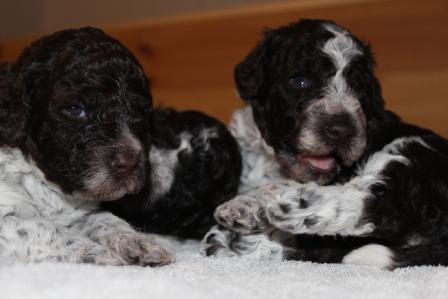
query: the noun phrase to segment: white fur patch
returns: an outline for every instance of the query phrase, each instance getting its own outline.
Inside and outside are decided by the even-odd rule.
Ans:
[[[405,146],[411,143],[418,143],[423,146],[430,148],[420,137],[402,137],[394,140],[388,144],[380,151],[376,152],[370,156],[366,163],[358,168],[356,172],[357,176],[353,179],[353,183],[364,186],[361,188],[366,188],[372,184],[377,183],[383,183],[382,179],[379,174],[385,169],[387,165],[393,162],[398,162],[407,165],[411,162],[406,157],[401,154],[401,152]]]
[[[345,68],[356,55],[362,55],[361,51],[357,46],[355,42],[349,35],[349,33],[336,26],[327,24],[324,27],[329,31],[335,35],[335,37],[329,40],[324,46],[322,50],[325,53],[331,58],[337,69],[336,73],[332,79],[331,83],[328,87],[327,93],[329,94],[328,98],[340,101],[347,101],[347,98],[353,98],[350,92],[344,77],[343,74]]]
[[[191,136],[187,134],[181,134],[181,142],[179,147],[175,149],[162,149],[152,146],[149,154],[149,158],[151,166],[151,174],[152,198],[156,199],[164,195],[170,190],[175,178],[175,174],[174,172],[177,166],[179,153],[184,150],[191,151],[191,143],[190,145]]]
[[[394,265],[394,255],[393,251],[389,248],[385,246],[376,244],[370,244],[359,248],[352,251],[343,258],[342,263],[346,264],[365,265],[375,267],[381,269],[388,269]]]
[[[284,178],[280,171],[280,167],[275,158],[274,149],[268,145],[262,137],[260,132],[257,127],[253,118],[251,106],[247,106],[234,112],[229,128],[239,145],[243,163],[243,168],[240,182],[239,193],[243,193],[276,180],[280,180]]]
[[[204,145],[204,150],[208,152],[210,144],[209,143],[210,139],[215,139],[219,137],[219,136],[218,132],[216,128],[205,128],[200,132],[199,136],[201,141]]]

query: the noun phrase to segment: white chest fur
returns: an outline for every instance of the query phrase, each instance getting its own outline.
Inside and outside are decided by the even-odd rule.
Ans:
[[[74,196],[65,195],[58,186],[46,180],[43,174],[33,161],[26,159],[20,150],[8,148],[0,148],[0,216],[4,216],[13,213],[22,218],[44,217],[60,223],[64,225],[85,213],[93,209],[95,205],[78,199]]]
[[[253,119],[252,110],[250,105],[236,111],[233,115],[229,129],[238,142],[241,151],[243,163],[243,169],[239,189],[239,193],[243,193],[255,188],[265,185],[274,181],[284,179],[283,175],[280,172],[280,167],[275,158],[274,150],[264,140]]]

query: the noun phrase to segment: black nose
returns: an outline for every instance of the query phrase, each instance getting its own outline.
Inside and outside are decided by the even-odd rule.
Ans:
[[[325,134],[328,139],[335,142],[341,142],[345,141],[350,138],[355,134],[355,130],[354,125],[350,116],[346,114],[342,114],[340,115],[335,115],[330,118],[324,125]]]
[[[128,175],[138,167],[140,159],[140,152],[130,148],[122,147],[118,147],[113,151],[113,155],[111,163],[112,168],[115,175],[120,177]]]

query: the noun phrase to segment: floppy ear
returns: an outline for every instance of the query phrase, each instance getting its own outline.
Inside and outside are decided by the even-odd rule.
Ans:
[[[382,94],[382,90],[381,85],[375,74],[376,63],[375,60],[374,56],[371,50],[370,45],[367,45],[366,50],[367,55],[369,64],[368,65],[369,69],[373,75],[373,82],[371,85],[371,91],[370,98],[374,100],[374,112],[375,114],[380,116],[384,115],[385,111],[385,103]]]
[[[266,32],[264,38],[249,54],[243,61],[236,66],[234,74],[235,83],[240,96],[244,100],[249,102],[257,98],[263,92],[263,85],[267,79],[268,70],[272,54],[273,44],[279,40],[279,37],[275,36],[273,32]]]
[[[380,83],[375,74],[376,63],[370,45],[366,44],[359,40],[357,41],[362,45],[365,58],[367,62],[367,69],[364,74],[358,75],[357,81],[362,82],[367,82],[363,83],[369,88],[363,88],[363,93],[361,93],[361,96],[368,100],[371,105],[371,112],[369,113],[371,116],[382,117],[385,115],[385,103],[383,97]]]
[[[27,106],[16,85],[16,79],[14,65],[8,64],[1,64],[0,67],[0,146],[6,145],[9,146],[18,146],[23,141],[26,134],[27,116]]]

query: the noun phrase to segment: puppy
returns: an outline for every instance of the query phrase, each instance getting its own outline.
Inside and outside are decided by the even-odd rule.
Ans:
[[[130,194],[117,201],[103,203],[103,207],[123,218],[142,230],[157,233],[174,235],[179,237],[200,239],[214,225],[213,214],[216,207],[235,196],[239,183],[241,172],[241,157],[237,143],[225,126],[217,120],[202,113],[193,111],[180,112],[169,109],[155,109],[152,114],[151,139],[151,148],[148,154],[150,162],[149,176],[145,188],[139,194]]]
[[[172,262],[171,255],[155,243],[152,237],[137,232],[124,221],[109,213],[97,209],[98,201],[118,199],[128,193],[137,193],[145,184],[147,159],[149,122],[151,114],[151,97],[143,70],[133,55],[116,40],[93,28],[83,28],[78,30],[65,30],[40,39],[23,51],[15,64],[1,64],[0,76],[0,263],[54,261],[116,265],[126,265],[131,264],[149,266],[163,265]]]
[[[236,67],[235,76],[238,91],[249,106],[235,113],[232,129],[242,149],[244,166],[239,196],[217,208],[215,216],[220,225],[209,232],[203,242],[203,252],[208,255],[225,256],[244,255],[274,260],[295,259],[323,262],[338,262],[370,265],[387,269],[416,265],[448,265],[448,176],[445,170],[448,166],[448,141],[432,132],[401,121],[397,115],[385,109],[379,82],[374,73],[375,62],[368,46],[345,29],[330,21],[314,20],[304,20],[267,32],[262,42]]]

